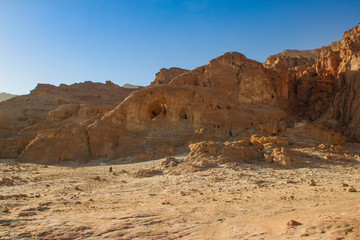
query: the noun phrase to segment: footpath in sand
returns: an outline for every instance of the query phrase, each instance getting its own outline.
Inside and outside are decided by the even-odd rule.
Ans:
[[[84,166],[75,165],[49,166],[17,163],[13,160],[2,160],[0,166],[1,179],[0,184],[0,239],[177,239],[181,238],[186,239],[360,239],[360,191],[359,144],[345,145],[348,153],[337,153],[322,146],[318,147],[310,144],[296,144],[291,147],[302,152],[304,157],[315,158],[318,163],[308,166],[286,167],[273,163],[267,163],[262,160],[255,160],[251,163],[221,164],[191,172],[172,171],[171,167],[164,169],[164,159],[138,163],[106,163],[94,162]]]

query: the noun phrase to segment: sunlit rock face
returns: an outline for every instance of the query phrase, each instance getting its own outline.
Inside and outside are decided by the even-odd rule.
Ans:
[[[156,76],[155,80],[149,85],[153,86],[157,85],[166,84],[168,83],[175,78],[183,74],[184,73],[189,72],[189,70],[178,68],[174,68],[176,67],[168,69],[164,68],[162,68],[156,75]]]
[[[85,162],[91,159],[105,159],[128,158],[138,161],[189,151],[189,145],[204,141],[233,141],[239,138],[246,132],[259,126],[271,126],[271,129],[284,129],[299,121],[307,120],[345,134],[349,140],[360,141],[360,115],[359,78],[360,57],[359,26],[344,33],[344,38],[325,47],[305,51],[288,50],[272,56],[263,64],[249,59],[240,53],[230,52],[211,60],[208,64],[190,71],[178,68],[161,69],[151,86],[137,89],[122,88],[110,82],[102,84],[88,82],[66,86],[40,85],[28,95],[16,97],[0,104],[0,158],[18,158],[22,161],[52,164],[67,161]]]
[[[101,117],[106,112],[112,109],[121,102],[134,90],[121,88],[109,81],[105,84],[88,82],[70,85],[63,84],[58,87],[47,84],[40,84],[29,94],[16,97],[0,103],[0,158],[17,158],[22,155],[21,160],[36,162],[56,162],[65,159],[72,159],[71,149],[76,149],[78,138],[86,141],[86,129],[88,125]],[[82,153],[81,161],[88,158],[88,150]],[[66,139],[67,145],[58,144],[63,140],[60,139]],[[61,152],[67,157],[57,156],[56,152]],[[86,147],[79,147],[77,151],[83,151]],[[85,146],[87,142],[81,144]],[[72,148],[68,148],[72,144]],[[45,160],[50,156],[49,160]]]
[[[264,66],[275,71],[280,74],[283,81],[287,82],[289,87],[289,103],[294,114],[298,120],[305,119],[312,121],[321,121],[327,126],[344,133],[358,142],[360,138],[359,129],[359,80],[360,58],[360,25],[359,25],[344,33],[343,39],[332,43],[328,46],[313,50],[299,51],[288,51],[269,57]]]
[[[210,61],[208,65],[196,69],[182,74],[167,83],[147,88],[133,93],[113,110],[88,128],[91,158],[108,158],[125,157],[129,154],[136,154],[145,151],[157,152],[160,147],[169,146],[177,148],[186,147],[193,142],[210,139],[221,140],[237,136],[246,130],[261,124],[270,124],[286,126],[286,113],[279,107],[284,100],[281,94],[281,80],[275,72],[270,74],[260,63],[247,59],[244,55],[232,52]]]

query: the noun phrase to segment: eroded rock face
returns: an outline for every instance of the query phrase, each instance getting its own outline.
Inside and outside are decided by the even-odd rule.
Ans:
[[[28,144],[18,159],[23,162],[34,162],[42,164],[54,164],[69,161],[84,163],[88,161],[89,157],[89,151],[88,138],[85,129],[81,128],[52,128],[39,131],[37,136]]]
[[[339,56],[341,60],[337,68],[337,73],[338,79],[336,87],[336,92],[332,102],[328,116],[329,120],[333,119],[337,121],[341,124],[341,127],[334,127],[334,129],[341,131],[352,138],[356,141],[360,141],[360,23],[359,25],[344,33],[344,37],[341,41],[336,42],[331,45],[332,49],[339,52]]]
[[[134,92],[123,102],[89,127],[88,133],[90,146],[91,158],[111,158],[122,157],[143,152],[157,152],[160,147],[186,148],[190,143],[206,140],[224,140],[238,135],[242,132],[261,124],[268,124],[286,127],[286,113],[278,107],[282,99],[280,94],[279,79],[268,75],[267,71],[260,63],[250,60],[238,53],[228,53],[211,61],[208,65],[204,66],[183,74],[175,78],[169,83],[151,87]]]
[[[107,111],[111,110],[134,90],[124,89],[108,81],[106,84],[87,82],[68,86],[63,84],[58,87],[46,84],[40,84],[28,95],[19,96],[0,103],[0,158],[17,158],[24,152],[34,151],[35,144],[40,151],[48,149],[48,145],[56,143],[50,140],[48,141],[35,141],[30,149],[25,147],[35,138],[42,139],[46,139],[56,135],[48,134],[47,130],[52,131],[52,129],[64,129],[79,128],[85,128],[90,124],[103,115]],[[23,160],[38,162],[37,154],[32,154],[24,153]],[[66,138],[71,142],[71,136],[73,136],[75,142],[77,137],[81,137],[81,133],[79,136],[73,134]]]
[[[89,159],[133,158],[134,162],[179,153],[200,142],[219,142],[220,156],[228,156],[235,159],[254,145],[261,145],[266,148],[265,159],[285,165],[294,164],[286,157],[292,154],[286,149],[291,143],[285,138],[274,136],[285,130],[289,123],[301,120],[315,121],[326,128],[308,126],[305,138],[309,136],[327,144],[343,144],[346,138],[332,130],[341,131],[358,142],[360,138],[359,76],[360,58],[359,25],[345,33],[343,39],[320,49],[303,51],[287,50],[280,54],[272,56],[263,64],[248,59],[240,53],[231,52],[210,61],[208,65],[199,67],[191,71],[177,68],[161,69],[150,87],[140,88],[136,91],[122,88],[110,82],[100,84],[87,82],[82,84],[53,86],[49,85],[40,85],[28,95],[16,97],[0,104],[0,158],[15,158],[19,156],[21,161],[30,161],[50,164],[70,160],[83,162]],[[249,133],[249,128],[261,135],[246,136],[249,143],[246,147],[235,141],[245,132]]]
[[[292,110],[298,120],[306,119],[311,121],[318,120],[324,121],[324,114],[327,121],[336,120],[341,126],[333,126],[334,129],[343,131],[346,135],[358,140],[360,139],[359,131],[357,127],[360,123],[358,119],[359,113],[357,109],[359,108],[358,95],[358,74],[360,67],[360,23],[359,25],[344,33],[344,38],[333,43],[328,46],[309,51],[294,52],[290,54],[284,53],[272,56],[264,63],[264,66],[279,73],[284,82],[288,82],[289,96],[289,101]],[[331,113],[326,114],[330,109]]]
[[[281,91],[282,86],[280,77],[274,73],[270,73],[258,62],[248,59],[242,54],[234,52],[230,52],[210,61],[208,65],[203,66],[182,75],[172,80],[170,84],[184,86],[192,86],[218,96],[234,103],[243,103],[260,104],[275,105],[282,96]]]
[[[173,80],[175,78],[183,74],[184,73],[189,72],[189,70],[178,68],[174,68],[176,67],[168,69],[164,68],[163,68],[156,74],[156,78],[155,79],[150,85],[150,86],[154,86],[164,84],[166,84]]]
[[[285,50],[279,54],[273,55],[268,58],[264,64],[265,67],[269,68],[273,68],[277,69],[277,68],[285,67],[285,69],[288,69],[297,71],[304,70],[309,67],[315,64],[315,60],[319,55],[319,50],[315,49],[313,50]]]
[[[337,130],[339,130],[345,133],[345,135],[349,136],[356,141],[360,141],[360,71],[349,71],[341,75],[338,84],[338,90],[335,96],[330,109],[328,116],[331,127]],[[340,127],[339,124],[331,125],[331,119],[336,120],[336,123],[340,123]]]

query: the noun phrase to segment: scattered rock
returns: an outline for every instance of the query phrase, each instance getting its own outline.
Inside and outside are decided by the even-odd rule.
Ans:
[[[0,181],[0,186],[12,186],[25,184],[29,182],[29,181],[18,176],[11,176],[10,178],[4,177]]]
[[[99,177],[101,176],[97,176],[91,179],[94,179],[92,180],[101,181],[106,181],[106,179]]]
[[[18,216],[23,217],[28,216],[32,216],[37,215],[37,213],[33,211],[23,211],[25,212],[20,212],[18,215]]]
[[[277,163],[283,166],[291,166],[297,163],[297,159],[298,155],[297,152],[294,151],[288,148],[282,147],[280,148],[276,148],[272,151],[271,155],[273,158],[273,162]]]
[[[254,135],[251,136],[251,140],[249,140],[253,143],[260,143],[266,146],[266,145],[273,146],[287,146],[291,144],[290,140],[288,138],[276,136],[259,136],[254,134]]]
[[[5,207],[2,212],[5,213],[11,213],[10,209],[6,207]]]
[[[160,163],[160,165],[163,167],[161,168],[165,168],[174,167],[178,165],[180,161],[173,157],[165,157],[167,158]]]
[[[273,160],[274,158],[275,157],[269,154],[264,154],[264,158],[266,163],[272,163],[275,161]]]
[[[352,185],[350,188],[349,187],[347,191],[350,192],[356,192],[356,190]]]
[[[302,225],[303,224],[299,222],[294,220],[290,220],[287,224],[287,226],[291,227],[296,226]]]
[[[192,164],[197,167],[204,168],[213,167],[218,164],[231,163],[242,163],[251,162],[262,157],[263,155],[262,151],[264,146],[258,143],[252,143],[249,141],[239,140],[241,141],[227,142],[213,142],[211,141],[192,144],[189,147],[191,151],[186,159],[186,161]]]
[[[316,186],[316,183],[312,178],[309,183],[309,186]]]
[[[153,176],[162,174],[162,171],[159,169],[155,168],[152,168],[148,169],[141,169],[130,174],[130,176],[138,178],[148,177],[152,177]]]

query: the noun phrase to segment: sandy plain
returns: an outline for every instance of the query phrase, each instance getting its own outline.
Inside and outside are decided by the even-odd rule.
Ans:
[[[18,163],[14,160],[2,159],[0,166],[0,239],[360,239],[360,185],[359,144],[347,144],[346,148],[352,150],[350,155],[339,154],[309,145],[302,146],[300,150],[307,153],[311,157],[317,156],[316,165],[287,168],[257,160],[250,164],[246,163],[235,165],[225,164],[195,172],[173,174],[171,171],[161,171],[162,159],[139,163],[123,162],[92,162],[86,165],[73,164],[50,166]]]

